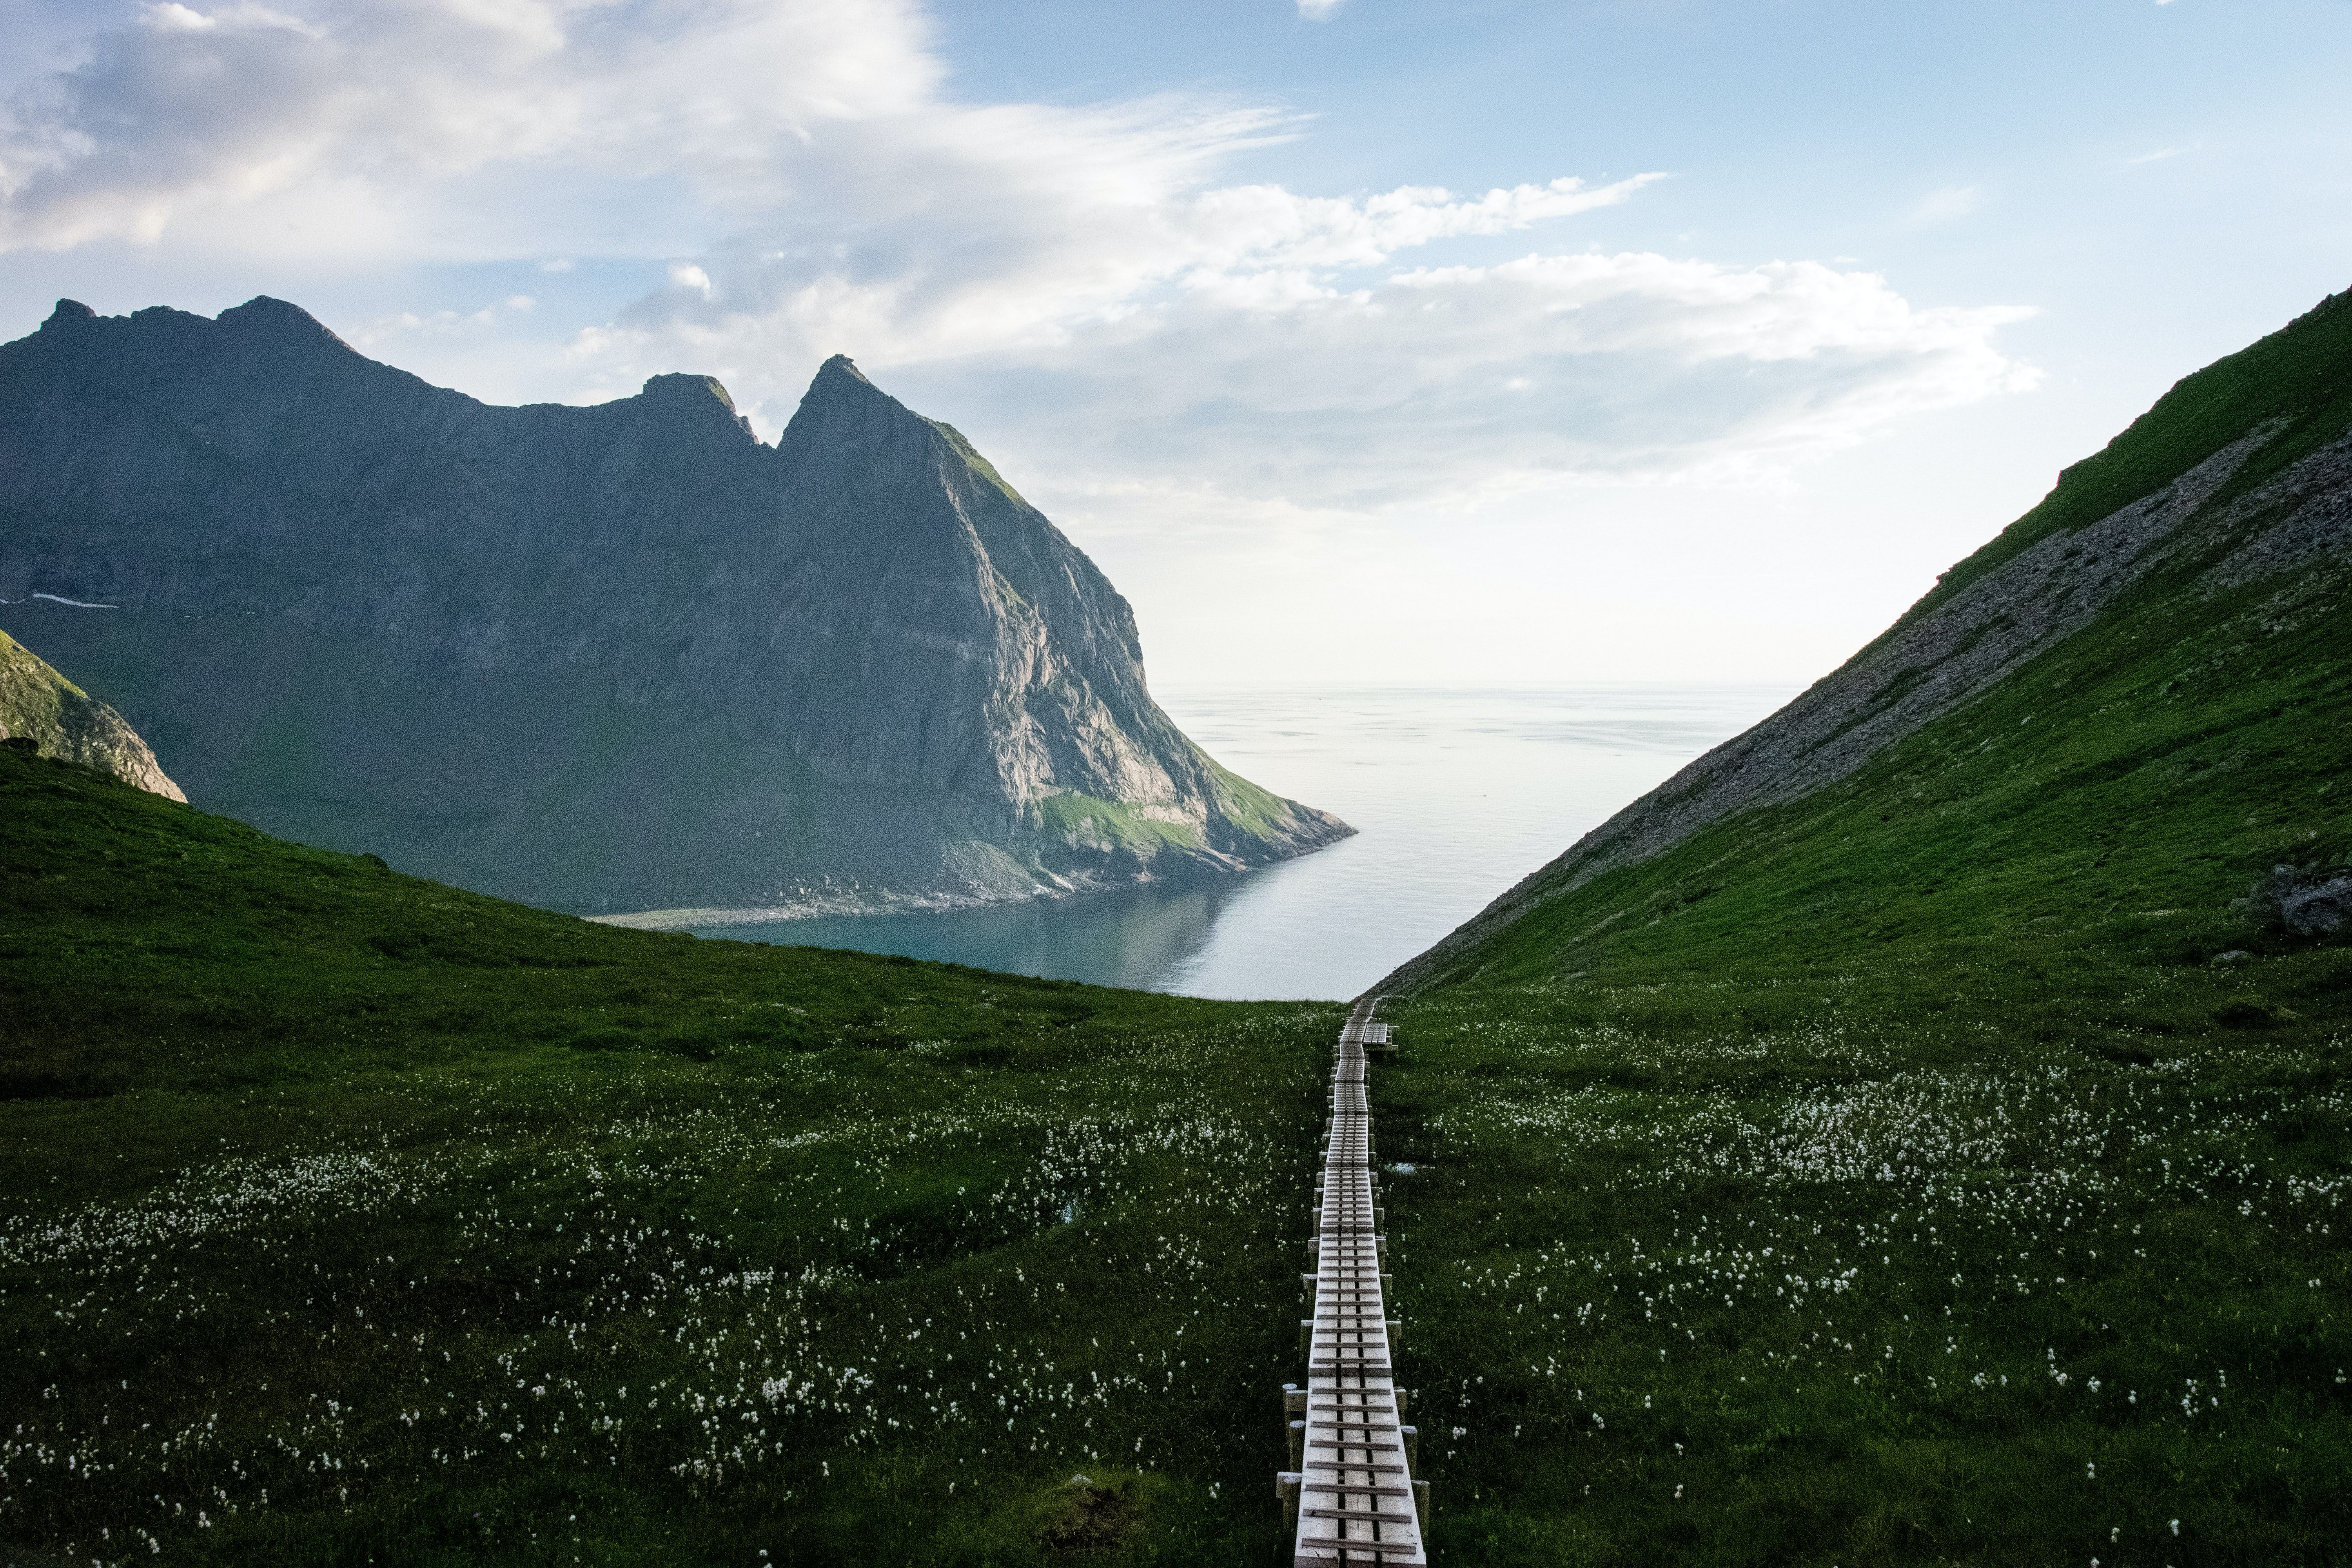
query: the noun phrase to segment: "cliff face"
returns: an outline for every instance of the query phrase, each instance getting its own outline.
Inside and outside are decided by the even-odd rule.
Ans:
[[[1466,974],[1533,941],[1536,924],[1569,920],[1578,891],[1621,869],[1644,865],[1717,824],[1824,793],[1931,726],[1964,716],[2058,649],[2095,653],[2114,668],[2152,668],[2252,584],[2273,595],[2247,618],[2231,658],[2274,637],[2299,637],[2309,668],[2329,670],[2343,659],[2336,601],[2352,583],[2352,293],[2334,297],[2280,332],[2186,379],[2105,451],[2069,470],[2040,506],[1951,572],[1895,626],[1779,712],[1696,761],[1612,817],[1381,984],[1400,993]],[[2063,726],[2064,697],[2042,698],[2027,719]],[[1718,879],[1738,874],[1729,863],[1707,868]],[[2216,735],[2240,721],[2215,719]]]
[[[30,741],[41,755],[54,756],[110,775],[144,790],[184,803],[186,795],[161,769],[149,745],[112,707],[94,700],[6,634],[0,631],[0,740]]]
[[[289,837],[383,854],[406,870],[572,910],[843,909],[941,905],[1073,890],[1194,868],[1233,869],[1306,851],[1349,832],[1336,818],[1263,792],[1217,767],[1150,700],[1132,611],[1088,560],[950,429],[912,414],[838,358],[823,367],[776,447],[759,443],[715,380],[657,375],[635,396],[592,408],[488,406],[361,356],[295,307],[264,298],[210,320],[161,308],[109,319],[66,301],[38,332],[0,348],[0,595],[18,635],[113,695],[201,803]]]

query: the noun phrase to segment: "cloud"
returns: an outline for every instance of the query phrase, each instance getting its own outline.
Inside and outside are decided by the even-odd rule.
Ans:
[[[773,431],[824,355],[846,351],[893,386],[1017,449],[1024,487],[1075,500],[1106,520],[1242,518],[1272,529],[1344,512],[1453,503],[1592,479],[1766,477],[1905,415],[2030,385],[1993,341],[2018,310],[1915,308],[1881,276],[1810,261],[1747,264],[1560,248],[1560,226],[1634,199],[1656,174],[1592,186],[1572,176],[1465,194],[1424,185],[1337,196],[1221,181],[1234,154],[1308,129],[1276,106],[1182,94],[1088,106],[953,101],[922,13],[906,0],[281,0],[280,5],[160,4],[91,38],[85,63],[18,96],[0,125],[0,248],[55,250],[125,241],[170,256],[360,270],[499,261],[558,273],[583,258],[634,258],[662,283],[545,357],[534,396],[621,395],[657,370],[719,374],[761,427]],[[479,311],[386,316],[367,337],[424,347],[513,330],[526,308],[515,301]],[[1973,210],[1971,187],[1928,197],[1922,222]]]
[[[1345,0],[1297,0],[1297,10],[1300,16],[1307,20],[1328,20],[1336,15]]]
[[[651,0],[309,0],[278,10],[254,5],[148,5],[133,24],[97,34],[85,64],[22,92],[0,124],[0,246],[60,248],[111,237],[152,245],[165,236],[234,250],[257,217],[306,219],[310,247],[343,255],[496,256],[577,234],[587,251],[699,229],[710,217],[788,199],[831,159],[816,142],[931,109],[940,73],[919,14],[903,0],[711,0],[690,5]]]
[[[1021,394],[1004,425],[1067,486],[1087,487],[1098,508],[1148,527],[1184,512],[1216,513],[1265,495],[1351,510],[1462,510],[1513,494],[1602,480],[1756,482],[1794,463],[1854,444],[1895,418],[2031,386],[2035,376],[1990,346],[1990,334],[2025,311],[1916,310],[1877,277],[1801,262],[1735,267],[1643,253],[1537,255],[1490,265],[1397,269],[1361,288],[1199,289],[963,373],[961,393],[973,398],[1014,359]]]

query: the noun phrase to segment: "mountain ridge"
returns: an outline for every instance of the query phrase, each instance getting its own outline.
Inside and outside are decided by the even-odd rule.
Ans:
[[[490,405],[363,357],[296,307],[263,298],[209,319],[159,308],[106,319],[68,301],[33,335],[0,348],[0,598],[45,594],[121,605],[102,624],[49,601],[11,605],[12,628],[110,693],[205,803],[295,839],[376,851],[423,873],[576,912],[720,907],[795,910],[953,906],[1264,864],[1345,837],[1344,823],[1236,780],[1186,739],[1150,697],[1133,612],[1091,562],[954,432],[904,408],[841,355],[826,361],[773,447],[759,442],[715,377],[655,375],[635,396],[590,407]]]

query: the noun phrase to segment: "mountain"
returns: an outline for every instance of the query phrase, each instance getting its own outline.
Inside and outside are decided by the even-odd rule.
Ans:
[[[1181,732],[1149,696],[1134,614],[1097,569],[953,429],[909,412],[840,357],[824,364],[775,447],[760,443],[714,379],[656,375],[638,395],[595,406],[493,407],[362,356],[295,306],[264,297],[210,319],[158,307],[111,319],[65,300],[38,331],[0,348],[0,595],[19,637],[110,693],[201,803],[291,838],[383,855],[406,870],[572,912],[673,910],[672,921],[751,911],[950,906],[1261,864],[1327,845],[1351,829],[1224,771]]]
[[[164,774],[147,743],[114,709],[93,699],[7,635],[0,631],[0,739],[31,743],[37,753],[68,761],[175,801],[186,800],[179,786]]]
[[[2352,1520],[2352,294],[2185,380],[1836,673],[1589,836],[1382,985],[1402,1049],[1370,1081],[1392,1184],[1386,1214],[1423,1432],[1445,1432],[1436,1544],[1449,1564],[1570,1562],[1685,1567],[1759,1563],[2329,1563]]]
[[[2217,906],[2286,863],[2285,893],[2319,921],[2352,891],[2313,856],[2341,837],[2340,817],[2321,805],[2352,752],[2352,293],[2334,296],[2277,333],[2185,379],[2102,452],[2066,470],[2045,500],[1953,570],[1892,627],[1788,706],[1641,797],[1382,983],[1388,991],[1562,973],[1609,952],[1675,952],[1709,963],[1772,928],[1823,942],[1822,889],[1835,883],[1847,911],[1906,910],[1914,921],[2083,918],[2115,902]],[[1691,908],[1739,911],[1736,930]]]

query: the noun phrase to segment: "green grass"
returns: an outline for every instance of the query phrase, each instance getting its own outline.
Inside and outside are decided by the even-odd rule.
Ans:
[[[942,421],[928,421],[949,443],[950,447],[976,474],[1016,505],[1026,508],[1029,504],[959,429]]]
[[[1275,1547],[1266,1475],[1280,1460],[1277,1384],[1290,1369],[1303,1212],[1334,1006],[1206,1004],[878,958],[610,930],[394,875],[364,859],[299,848],[59,764],[0,751],[0,1544],[79,1560],[219,1563],[959,1563],[1255,1561]],[[1064,1484],[1083,1470],[1110,1500],[1095,1508]]]
[[[2184,559],[2147,580],[2102,619],[1832,787],[1717,823],[1666,852],[1550,899],[1464,954],[1402,1010],[1402,1062],[1374,1082],[1385,1147],[1419,1170],[1394,1182],[1395,1268],[1422,1377],[1444,1563],[2317,1564],[2342,1561],[2352,1525],[2352,944],[2264,927],[2244,898],[2274,864],[2343,868],[2352,854],[2352,581],[2340,557],[2320,569],[2206,597]],[[2200,374],[2067,483],[2128,470],[2077,517],[2153,489],[2278,407],[2228,362]],[[2341,344],[2352,312],[2336,300],[2304,336],[2247,351],[2273,372]],[[2352,361],[2313,395],[2342,434]]]
[[[1262,839],[1271,838],[1288,816],[1287,802],[1209,759],[1202,753],[1211,770],[1218,804],[1229,820],[1247,834]]]
[[[2221,503],[2256,488],[2352,426],[2352,290],[2331,296],[2286,327],[2185,378],[2100,452],[2067,468],[2048,497],[1944,577],[1914,613],[1931,609],[1991,569],[2053,533],[2075,531],[2158,489],[2230,444],[2269,423],[2278,427],[2215,498]]]
[[[1164,821],[1149,816],[1140,808],[1071,791],[1043,797],[1035,805],[1047,828],[1103,850],[1126,852],[1147,861],[1166,849],[1198,849],[1202,842],[1199,831],[1192,823]]]

